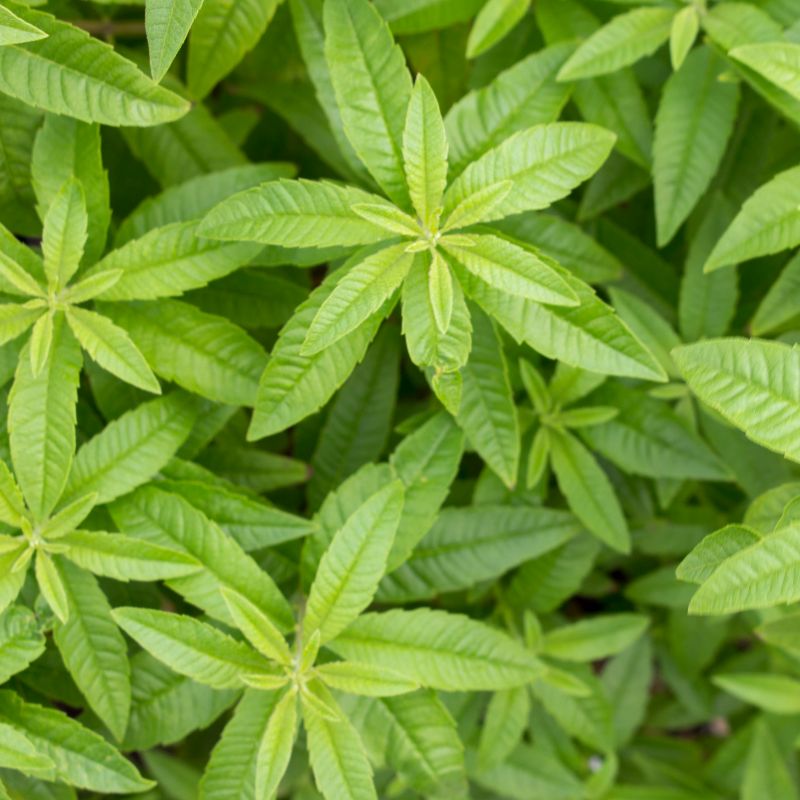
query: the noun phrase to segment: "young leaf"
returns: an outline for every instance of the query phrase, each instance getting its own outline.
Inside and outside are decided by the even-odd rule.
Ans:
[[[0,768],[19,770],[24,773],[34,775],[47,775],[52,774],[55,766],[52,760],[46,756],[38,753],[28,738],[11,726],[0,722]]]
[[[22,19],[4,6],[0,6],[0,45],[5,46],[15,44],[19,44],[45,38],[46,34],[38,28]]]
[[[292,655],[283,636],[267,615],[247,598],[223,586],[221,592],[236,625],[256,649],[269,659],[284,665],[290,665],[292,661]]]
[[[386,563],[400,519],[403,502],[403,486],[399,481],[395,481],[371,497],[352,514],[334,537],[321,561],[309,594],[303,625],[304,638],[319,630],[322,645],[333,639],[342,631],[370,604],[386,567]]]
[[[189,110],[189,103],[177,95],[156,85],[131,63],[108,46],[78,28],[39,11],[17,6],[15,11],[23,21],[40,29],[48,37],[37,41],[0,48],[0,90],[27,103],[57,114],[64,114],[89,122],[97,122],[110,125],[143,126],[156,125],[176,120]]]
[[[531,0],[489,0],[479,13],[474,22],[467,44],[467,58],[474,58],[491,48],[506,36],[526,14],[531,4]]]
[[[10,677],[24,670],[45,651],[45,638],[33,613],[23,606],[12,606],[0,614],[0,683],[6,683]]]
[[[0,459],[0,521],[14,528],[21,527],[22,519],[27,515],[22,494],[5,462]]]
[[[454,298],[453,279],[448,264],[438,251],[434,251],[431,255],[428,279],[428,299],[439,334],[443,335],[447,333],[453,314]]]
[[[419,688],[417,683],[392,670],[354,662],[344,661],[320,665],[315,671],[325,684],[337,691],[371,697],[385,697],[399,695],[414,691]]]
[[[595,661],[618,653],[624,650],[640,637],[649,625],[649,619],[643,615],[621,613],[608,615],[596,615],[591,618],[547,632],[543,638],[542,654],[564,661]]]
[[[521,741],[529,722],[530,708],[530,693],[527,687],[517,687],[496,692],[489,701],[480,738],[478,750],[478,764],[482,772],[504,763]]]
[[[792,42],[769,42],[761,44],[750,44],[734,48],[729,52],[729,56],[746,65],[785,91],[796,99],[800,101],[800,43]]]
[[[43,226],[42,247],[45,272],[50,286],[56,290],[62,289],[78,269],[87,239],[88,221],[86,202],[81,184],[76,179],[69,179],[49,205]]]
[[[181,47],[202,5],[204,0],[145,0],[145,24],[148,44],[151,75],[155,81],[161,81]]]
[[[679,70],[694,43],[699,31],[700,23],[697,10],[694,6],[689,6],[677,13],[673,19],[670,34],[670,57],[673,70]]]
[[[296,734],[298,697],[294,690],[289,690],[283,695],[274,708],[261,740],[257,760],[255,797],[270,798],[276,793],[281,780],[288,766]]]
[[[742,701],[768,712],[781,715],[800,713],[800,682],[786,675],[762,673],[728,673],[715,675],[712,680],[715,685]]]

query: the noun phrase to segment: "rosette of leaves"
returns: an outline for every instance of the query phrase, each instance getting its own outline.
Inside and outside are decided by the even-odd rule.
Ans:
[[[422,75],[413,87],[410,74],[385,22],[371,3],[331,0],[324,5],[325,68],[333,87],[348,151],[355,153],[368,190],[330,182],[282,181],[269,183],[226,200],[205,216],[201,235],[223,240],[246,240],[283,248],[297,248],[321,261],[341,254],[347,260],[327,278],[287,324],[262,379],[250,436],[255,439],[276,432],[323,404],[330,390],[346,377],[381,323],[401,296],[404,331],[410,359],[429,374],[434,389],[451,412],[458,413],[462,395],[461,371],[469,359],[474,335],[494,337],[491,326],[475,333],[469,304],[474,302],[516,337],[553,356],[599,370],[654,380],[662,379],[661,371],[644,347],[585,284],[529,244],[519,242],[491,225],[507,217],[548,207],[594,173],[608,157],[615,136],[597,126],[581,123],[556,123],[525,128],[498,142],[483,141],[474,157],[448,168],[448,133],[434,93]],[[591,353],[564,340],[557,330],[571,330],[593,341]],[[306,397],[288,407],[287,393],[296,390],[300,380]]]

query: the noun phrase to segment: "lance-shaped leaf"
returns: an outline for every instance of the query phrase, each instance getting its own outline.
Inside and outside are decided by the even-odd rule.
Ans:
[[[59,539],[59,544],[67,547],[65,556],[82,567],[96,574],[123,581],[135,580],[140,581],[158,580],[183,576],[198,571],[201,566],[193,557],[177,551],[117,533],[82,530],[68,533]]]
[[[14,304],[0,304],[0,344],[4,344],[18,337],[33,326],[43,313],[42,305]]]
[[[594,535],[617,551],[628,552],[630,548],[630,537],[625,517],[610,481],[588,450],[572,434],[551,428],[549,435],[551,461],[561,490],[573,512]]]
[[[562,81],[576,80],[614,72],[652,53],[670,37],[672,22],[675,12],[666,8],[639,8],[616,16],[582,43],[560,70],[557,78]]]
[[[102,737],[86,728],[60,711],[25,702],[13,692],[3,690],[0,694],[0,721],[12,726],[28,738],[40,754],[51,759],[55,765],[55,777],[73,786],[101,794],[114,793],[140,792],[153,787],[153,783],[141,777],[136,768]]]
[[[595,661],[618,653],[624,650],[642,635],[649,625],[649,618],[643,615],[628,613],[600,615],[552,630],[546,633],[543,640],[541,653],[563,661]]]
[[[30,552],[25,540],[20,537],[12,541],[19,541],[18,547],[0,553],[0,612],[4,611],[17,597],[25,581],[30,556]],[[4,541],[4,545],[10,543]],[[27,557],[28,561],[22,561]]]
[[[278,0],[205,0],[193,26],[190,38],[188,64],[188,84],[193,96],[203,98],[214,86],[221,79],[235,67],[248,51],[252,49],[263,35],[279,4]]]
[[[6,683],[12,675],[22,672],[45,651],[45,638],[33,613],[23,606],[12,606],[0,614],[0,683]]]
[[[111,48],[78,28],[57,20],[48,14],[19,6],[14,10],[24,21],[42,30],[48,37],[39,41],[0,48],[0,91],[47,111],[70,116],[86,121],[119,126],[151,126],[176,120],[189,110],[189,103],[177,95],[155,84],[134,65]]]
[[[146,650],[174,670],[201,683],[220,689],[242,687],[242,677],[252,673],[266,672],[267,662],[247,645],[234,639],[208,624],[188,616],[152,610],[126,607],[114,609],[112,615],[117,624]]]
[[[43,226],[42,248],[45,271],[49,284],[57,290],[62,289],[78,269],[87,239],[88,219],[86,203],[82,186],[75,178],[70,178],[49,205]]]
[[[467,44],[467,58],[474,58],[491,48],[506,36],[526,14],[531,4],[531,0],[489,0],[479,13],[474,22]]]
[[[382,307],[401,284],[414,260],[414,255],[407,252],[407,244],[402,243],[390,246],[367,255],[362,260],[343,270],[343,274],[334,278],[335,286],[330,294],[321,305],[309,327],[301,353],[312,356],[333,344],[356,329]]]
[[[66,311],[66,317],[72,331],[82,346],[98,364],[122,380],[147,391],[161,394],[161,389],[159,383],[142,354],[125,331],[113,323],[105,316],[83,308],[71,307]]]
[[[529,722],[531,699],[530,692],[527,687],[514,687],[516,688],[496,692],[492,697],[487,708],[481,733],[478,751],[478,762],[480,770],[484,771],[503,763],[516,748],[521,741]]]
[[[399,523],[403,504],[403,484],[399,481],[395,481],[372,496],[355,511],[336,534],[321,561],[309,594],[303,625],[304,636],[309,637],[319,630],[322,645],[334,638],[352,622],[371,602],[384,571]]]
[[[49,311],[40,316],[34,325],[28,342],[31,374],[34,379],[38,378],[47,363],[53,342],[54,332],[54,321],[55,313]],[[59,319],[63,315],[59,314]]]
[[[403,207],[409,203],[402,158],[403,136],[407,110],[412,91],[411,79],[402,51],[394,42],[388,26],[374,6],[366,0],[331,0],[324,5],[325,54],[345,133],[357,155],[390,198]]]
[[[283,636],[266,613],[245,597],[234,591],[224,587],[221,591],[233,619],[237,626],[256,649],[268,658],[284,665],[290,665],[292,661],[292,654]]]
[[[27,515],[22,494],[5,462],[0,459],[0,521],[14,528],[20,528],[22,519]]]
[[[105,304],[98,307],[125,331],[158,375],[190,391],[214,401],[234,405],[254,405],[259,379],[267,363],[266,354],[260,344],[235,324],[223,317],[203,312],[191,304],[174,300],[163,300],[157,303],[142,302]]]
[[[327,719],[304,695],[302,709],[308,744],[309,756],[317,788],[327,800],[378,800],[372,780],[372,770],[360,738],[350,722],[342,713],[337,720]],[[333,707],[338,708],[335,701],[326,690],[323,695]]]
[[[553,305],[573,306],[578,304],[577,296],[555,270],[532,252],[516,245],[509,241],[493,235],[470,236],[471,244],[468,248],[449,244],[446,236],[442,243],[447,252],[476,277],[501,292]]]
[[[4,6],[0,6],[0,45],[5,46],[15,44],[19,44],[45,38],[46,34],[38,28],[18,16]]]
[[[283,695],[274,708],[261,740],[257,760],[255,797],[269,798],[274,795],[288,766],[294,743],[297,725],[297,693],[291,689]]]
[[[800,101],[800,43],[790,42],[768,42],[741,46],[735,48],[729,52],[729,56],[746,65],[783,90],[796,99]]]
[[[110,423],[98,434],[81,447],[75,460],[64,495],[66,501],[93,493],[97,493],[97,503],[105,503],[128,492],[147,481],[167,463],[186,438],[197,415],[198,405],[188,396],[177,392],[141,405]]]
[[[313,247],[354,246],[374,243],[390,237],[386,230],[353,211],[352,206],[361,203],[387,204],[383,199],[351,187],[343,187],[333,183],[286,179],[271,182],[235,195],[219,204],[206,215],[198,231],[201,236],[218,239],[252,241],[285,247]]]
[[[110,509],[118,527],[127,534],[167,547],[185,552],[205,567],[201,572],[172,580],[171,587],[213,616],[230,625],[234,619],[219,589],[226,588],[233,590],[270,615],[274,623],[283,630],[290,629],[293,621],[290,607],[268,574],[240,549],[236,542],[182,498],[163,491],[153,486],[147,486],[114,504]]]
[[[800,165],[781,172],[754,192],[745,202],[736,217],[716,244],[705,265],[706,272],[761,256],[779,252],[800,245]]]
[[[145,24],[149,51],[150,71],[154,80],[159,81],[163,78],[181,47],[202,5],[203,0],[147,0],[145,7]]]
[[[410,100],[403,137],[403,156],[408,188],[414,208],[423,224],[430,227],[435,223],[447,182],[447,140],[443,121],[435,93],[424,76],[418,75]]]
[[[37,753],[36,749],[29,739],[13,727],[5,723],[0,723],[0,768],[19,770],[24,773],[32,775],[52,775],[54,770],[54,762],[44,754]]]
[[[75,448],[75,419],[78,383],[82,360],[78,343],[66,325],[61,313],[54,320],[51,358],[36,378],[31,374],[29,344],[20,353],[14,384],[10,393],[8,423],[11,454],[16,476],[29,507],[37,518],[44,518],[55,506],[63,490],[69,474]]]
[[[511,179],[514,184],[508,195],[491,209],[485,219],[498,219],[525,211],[543,209],[566,196],[577,186],[595,173],[607,158],[614,144],[615,136],[607,130],[591,124],[567,122],[535,126],[513,135],[469,165],[449,187],[445,196],[445,214],[449,214],[468,197],[494,184]]]
[[[698,12],[695,7],[691,6],[681,10],[673,18],[670,35],[670,57],[673,70],[679,70],[693,45],[699,31],[700,23]]]
[[[337,691],[365,696],[384,697],[399,695],[414,691],[420,687],[417,683],[390,669],[348,661],[324,664],[315,668],[316,674],[331,688]]]
[[[706,536],[702,540],[683,560],[676,569],[676,576],[681,580],[701,584],[710,577],[722,563],[737,552],[757,543],[761,540],[762,536],[756,529],[743,525],[727,525],[719,530]]]
[[[661,247],[669,242],[707,188],[721,161],[735,122],[739,93],[737,84],[719,80],[725,64],[708,48],[700,47],[690,54],[683,65],[666,83],[657,113],[653,151],[653,164],[658,242]]]
[[[800,461],[800,390],[796,378],[800,368],[800,349],[785,344],[754,339],[731,338],[710,340],[673,349],[673,357],[691,389],[701,400],[744,431],[750,439],[795,461]]]
[[[70,601],[65,584],[63,575],[64,567],[64,562],[42,550],[37,550],[35,554],[35,576],[41,594],[45,601],[59,621],[64,623],[68,620],[70,613]]]
[[[784,674],[754,673],[731,673],[715,675],[712,679],[714,684],[728,693],[748,704],[768,712],[781,715],[800,713],[800,682]]]
[[[782,528],[739,550],[724,560],[702,584],[690,602],[689,612],[697,614],[726,614],[753,608],[766,608],[785,603],[795,602],[800,596],[800,526],[794,524]]]
[[[131,702],[130,669],[127,657],[127,647],[121,634],[111,619],[111,610],[105,595],[92,575],[62,560],[59,564],[59,572],[69,606],[69,619],[55,626],[54,639],[66,668],[94,711],[107,726],[117,740],[121,740],[127,726]]]
[[[331,643],[329,647],[346,659],[385,667],[399,672],[425,686],[450,691],[481,691],[509,688],[530,682],[542,673],[543,668],[540,662],[520,644],[501,632],[461,615],[431,609],[402,610],[398,609],[383,613],[369,613],[361,616]]]

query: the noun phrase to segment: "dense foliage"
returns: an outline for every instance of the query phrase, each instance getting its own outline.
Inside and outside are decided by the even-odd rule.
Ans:
[[[800,300],[800,0],[175,0],[30,0],[0,6],[0,398],[0,800],[69,800],[124,795],[150,800],[374,799],[665,800],[799,800],[800,785]]]

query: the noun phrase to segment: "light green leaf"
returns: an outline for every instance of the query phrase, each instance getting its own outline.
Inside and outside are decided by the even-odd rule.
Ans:
[[[351,206],[351,210],[366,220],[384,229],[388,232],[410,237],[417,237],[421,235],[422,230],[416,220],[408,214],[391,204],[379,203],[357,203]]]
[[[347,659],[389,668],[400,673],[422,685],[447,691],[482,691],[507,688],[525,684],[540,675],[543,668],[540,662],[520,644],[501,632],[461,615],[428,609],[404,610],[398,609],[382,613],[370,613],[362,615],[331,643],[330,648]]]
[[[12,606],[0,614],[0,684],[6,683],[10,677],[24,670],[45,651],[45,638],[33,613],[23,606]]]
[[[692,391],[704,402],[742,430],[750,439],[795,461],[800,461],[800,389],[795,378],[800,370],[800,349],[780,343],[754,339],[731,338],[710,340],[677,348],[673,352],[673,357]]]
[[[674,16],[670,33],[670,57],[673,70],[679,70],[695,41],[699,31],[700,23],[697,9],[693,5],[683,9]]]
[[[29,346],[30,368],[32,378],[37,379],[47,364],[50,355],[54,336],[54,312],[48,311],[40,316],[33,327],[28,345]]]
[[[132,763],[119,754],[115,748],[99,735],[89,730],[62,712],[26,702],[10,691],[2,691],[0,695],[0,721],[11,725],[28,738],[40,754],[49,758],[55,763],[57,778],[79,788],[83,788],[100,794],[138,792],[151,788],[155,784],[142,778]]]
[[[5,611],[10,604],[14,602],[21,590],[26,578],[27,570],[27,561],[21,568],[21,559],[30,558],[31,551],[22,539],[18,548],[0,554],[0,612]]]
[[[2,242],[5,246],[0,250],[0,276],[4,282],[3,291],[17,295],[38,297],[42,298],[46,296],[46,293],[33,274],[37,275],[41,272],[40,261],[32,252],[20,244],[7,230],[3,229],[4,234],[13,239],[13,245],[9,246],[6,242]]]
[[[314,672],[332,689],[350,694],[373,697],[385,697],[399,695],[414,691],[420,687],[417,683],[388,668],[348,661],[319,665]]]
[[[64,185],[49,205],[43,224],[42,249],[45,272],[50,286],[57,291],[62,289],[78,269],[87,239],[88,223],[87,207],[82,186],[76,178],[71,178]]]
[[[0,304],[0,343],[4,344],[15,339],[28,330],[41,316],[43,312],[42,306],[36,305],[32,307],[27,304],[12,303],[14,304]]]
[[[233,620],[251,644],[266,657],[283,665],[291,665],[293,658],[285,639],[266,613],[245,597],[223,586],[221,592]]]
[[[794,247],[800,243],[800,166],[781,172],[754,192],[745,202],[734,220],[716,244],[705,265],[705,271],[709,272],[719,268]]]
[[[487,708],[480,736],[478,751],[478,763],[480,771],[485,771],[505,762],[521,741],[530,720],[530,692],[526,686],[499,691],[492,695]]]
[[[246,674],[266,672],[267,662],[247,645],[237,641],[213,627],[194,618],[183,615],[138,608],[117,608],[112,611],[112,617],[123,630],[154,656],[176,671],[192,679],[218,689],[242,687],[242,679]]]
[[[402,158],[403,134],[409,101],[412,93],[412,84],[403,53],[394,42],[388,26],[374,6],[366,0],[326,0],[324,8],[325,54],[345,133],[353,148],[370,173],[393,201],[402,207],[407,207],[409,198]]]
[[[751,323],[751,330],[754,335],[760,336],[780,329],[800,314],[800,293],[798,289],[800,285],[800,252],[787,263],[780,275],[772,284],[767,293],[761,301]]]
[[[196,98],[204,98],[221,78],[226,76],[255,45],[263,35],[279,4],[278,0],[204,0],[190,35],[187,75],[189,89]]]
[[[251,241],[287,247],[315,247],[352,246],[370,244],[390,238],[384,228],[369,221],[352,210],[352,206],[359,204],[387,204],[381,198],[351,187],[344,187],[324,181],[290,180],[282,179],[236,194],[222,202],[207,214],[198,231],[201,236],[217,239]]]
[[[630,551],[630,536],[626,520],[610,480],[585,447],[573,436],[565,431],[551,429],[549,433],[551,461],[559,486],[573,512],[594,535],[614,549],[622,553]]]
[[[113,323],[106,317],[89,310],[76,307],[67,309],[66,318],[72,331],[82,346],[99,365],[124,381],[147,391],[160,394],[161,390],[159,383],[142,354],[125,331]]]
[[[327,348],[355,330],[379,310],[392,296],[407,274],[414,259],[414,255],[406,252],[406,244],[401,243],[372,252],[350,266],[342,269],[342,274],[334,277],[335,287],[321,305],[310,324],[300,355],[313,356]]]
[[[266,354],[260,344],[236,325],[225,318],[203,312],[188,303],[174,300],[162,300],[157,303],[142,302],[103,304],[97,308],[126,332],[157,375],[186,389],[216,402],[252,406],[255,402],[259,379],[267,363]]]
[[[0,768],[14,769],[30,775],[45,775],[52,774],[55,765],[52,760],[45,755],[38,753],[29,739],[13,727],[4,723],[0,723]]]
[[[428,298],[438,332],[442,335],[447,333],[453,314],[454,299],[453,280],[448,264],[438,251],[434,251],[431,255],[428,279]]]
[[[333,639],[353,621],[371,602],[385,569],[402,511],[404,493],[402,482],[394,481],[371,497],[352,513],[335,536],[322,558],[309,593],[303,625],[303,635],[307,638],[319,630],[322,645]]]
[[[64,495],[66,501],[97,492],[97,503],[106,503],[129,492],[141,484],[146,482],[167,463],[186,438],[198,412],[198,405],[189,396],[174,391],[167,396],[142,404],[108,424],[104,429],[80,448],[74,463]]]
[[[96,574],[127,582],[131,580],[144,581],[167,579],[190,574],[200,569],[200,563],[183,553],[126,536],[122,534],[97,531],[80,530],[65,534],[59,540],[59,544],[68,547],[64,555],[80,566]]]
[[[400,4],[393,0],[378,0],[374,3],[383,17],[390,23],[392,30],[398,34],[417,33],[436,30],[467,21],[473,17],[482,5],[483,0],[407,0]]]
[[[467,364],[462,368],[463,386],[461,404],[456,418],[459,425],[465,432],[470,443],[507,486],[511,487],[516,483],[520,454],[520,437],[519,424],[502,343],[492,321],[480,310],[473,307],[471,313],[473,324],[473,344]]]
[[[70,614],[70,602],[65,585],[63,573],[64,569],[62,560],[57,562],[49,554],[42,550],[37,550],[35,554],[35,575],[41,594],[56,617],[64,624],[68,619]]]
[[[297,721],[297,706],[298,700],[296,692],[292,689],[286,692],[274,707],[261,740],[257,760],[255,797],[260,798],[270,798],[274,796],[289,763],[296,735]]]
[[[75,419],[78,383],[82,360],[78,344],[59,313],[54,319],[52,356],[36,378],[31,374],[29,353],[30,345],[26,345],[20,355],[13,387],[10,393],[8,423],[11,454],[17,479],[31,511],[38,520],[46,517],[55,506],[65,486],[72,462],[75,446]]]
[[[0,6],[0,45],[4,46],[23,43],[38,40],[46,37],[47,35],[37,27],[22,19],[4,6]]]
[[[800,681],[787,675],[751,672],[753,673],[728,673],[718,674],[712,677],[713,683],[724,691],[743,701],[747,704],[768,712],[780,715],[800,713]]]
[[[80,29],[44,13],[16,5],[15,12],[26,22],[42,30],[48,37],[39,41],[0,48],[0,91],[44,110],[77,118],[87,122],[97,122],[110,125],[143,126],[156,125],[178,119],[189,110],[189,103],[177,95],[156,85],[133,65],[110,47]]]
[[[764,797],[780,797],[789,800],[797,800],[798,794],[795,782],[787,767],[785,759],[766,721],[762,719],[757,719],[754,728],[745,763],[740,796],[742,800],[758,800]]]
[[[444,249],[465,268],[480,280],[501,292],[553,305],[573,306],[578,304],[577,296],[556,271],[532,252],[516,245],[509,241],[493,235],[470,236],[473,244],[467,248],[449,244],[446,236],[443,242]]]
[[[729,52],[729,56],[744,64],[777,86],[796,99],[800,101],[800,43],[790,42],[766,42],[736,47]]]
[[[719,80],[725,65],[709,48],[701,47],[691,53],[683,65],[665,84],[656,118],[653,160],[658,246],[667,244],[691,212],[707,188],[718,168],[734,126],[740,91],[735,83]]]
[[[627,648],[642,635],[649,625],[649,618],[643,615],[628,613],[599,615],[546,632],[543,641],[542,654],[561,660],[572,661],[594,661],[614,655]]]
[[[163,78],[179,51],[203,3],[203,0],[145,0],[145,24],[148,44],[151,76],[158,82]]]
[[[559,71],[558,80],[569,81],[611,73],[631,64],[652,53],[670,37],[672,22],[675,12],[667,8],[639,8],[616,16],[582,43]]]
[[[427,229],[432,229],[437,220],[447,181],[447,141],[444,125],[436,96],[428,81],[420,74],[417,78],[409,103],[403,136],[403,158],[409,193],[418,216]]]
[[[534,126],[511,136],[470,164],[450,186],[445,196],[445,215],[449,214],[468,197],[498,182],[511,180],[515,183],[508,195],[493,207],[487,219],[498,219],[525,211],[543,209],[566,196],[577,186],[597,171],[609,155],[615,138],[609,131],[591,124],[566,122]]]
[[[125,641],[111,618],[111,609],[103,592],[92,575],[62,560],[59,564],[59,573],[69,609],[69,619],[55,626],[54,639],[65,666],[93,710],[119,742],[123,738],[128,722],[131,699],[130,672]]]
[[[75,305],[83,303],[103,293],[119,281],[122,276],[121,270],[99,272],[78,280],[64,291],[64,298],[68,303]]]
[[[474,58],[491,48],[508,34],[526,14],[531,4],[531,0],[489,0],[479,13],[474,22],[467,44],[467,58]]]
[[[378,800],[372,780],[372,770],[358,734],[345,716],[335,721],[326,718],[310,703],[304,694],[302,707],[310,760],[317,788],[327,800]],[[335,700],[325,691],[324,695],[331,705],[336,708]]]
[[[0,521],[14,528],[20,528],[22,519],[27,515],[22,494],[5,462],[0,459]]]

